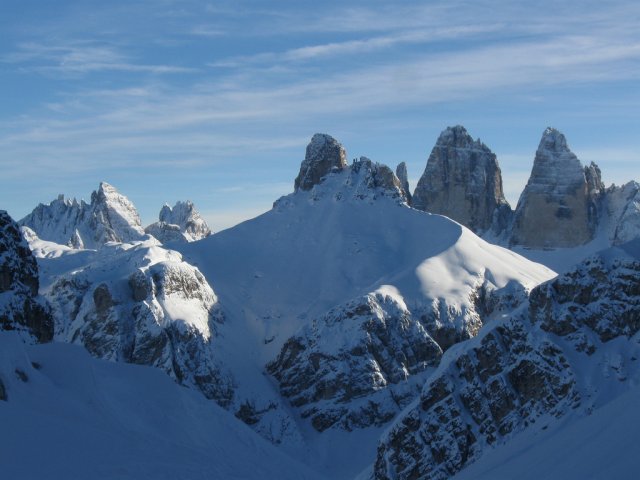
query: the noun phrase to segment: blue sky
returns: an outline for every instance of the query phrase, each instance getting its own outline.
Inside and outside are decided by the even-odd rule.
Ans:
[[[393,166],[405,160],[414,186],[441,129],[460,123],[498,154],[508,198],[514,207],[528,176],[540,135],[547,125],[561,129],[581,161],[599,163],[606,184],[640,178],[640,3],[632,1],[393,1],[170,1],[71,1],[1,0],[0,11],[0,207],[19,219],[40,202],[49,202],[60,193],[87,199],[102,179],[114,185],[137,205],[145,225],[155,220],[162,204],[191,198],[216,231],[269,209],[276,198],[290,192],[308,141],[314,132],[330,133],[344,144],[350,158],[364,156]]]

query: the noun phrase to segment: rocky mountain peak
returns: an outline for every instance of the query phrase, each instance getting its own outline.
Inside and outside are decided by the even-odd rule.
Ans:
[[[452,127],[448,127],[441,132],[436,142],[436,146],[444,146],[456,148],[480,148],[488,149],[479,139],[474,141],[473,139],[466,129],[466,128],[460,125],[457,125]]]
[[[402,162],[396,166],[396,175],[400,182],[402,188],[407,199],[407,202],[410,206],[412,202],[412,197],[410,192],[408,178],[407,167],[405,162]]]
[[[479,234],[489,231],[499,234],[508,226],[511,214],[511,210],[504,196],[502,185],[501,171],[495,154],[478,139],[474,140],[463,126],[447,127],[440,135],[430,154],[425,170],[417,185],[412,198],[412,206],[418,209],[448,216]]]
[[[599,169],[594,163],[584,168],[576,155],[571,151],[563,134],[552,128],[547,128],[543,133],[535,158],[530,178],[520,198],[515,214],[511,243],[533,248],[558,247],[570,247],[587,243],[593,236],[597,223],[598,200],[600,195],[604,190]]]
[[[335,139],[329,135],[316,133],[312,138],[306,149],[306,155],[294,184],[295,190],[309,190],[315,185],[319,183],[323,177],[335,169],[340,170],[344,169],[347,165],[346,158],[346,152],[342,145]]]
[[[191,201],[178,201],[173,208],[166,204],[161,208],[159,216],[159,221],[145,228],[145,232],[152,235],[163,243],[172,242],[196,241],[204,238],[210,235],[211,231],[206,223]]]
[[[102,181],[96,191],[91,194],[91,204],[74,199],[66,199],[63,194],[47,205],[41,204],[36,207],[31,214],[20,220],[19,224],[30,228],[37,234],[39,238],[75,248],[99,248],[107,242],[129,242],[142,239],[144,235],[139,215],[133,203],[125,196],[121,194],[110,184]]]

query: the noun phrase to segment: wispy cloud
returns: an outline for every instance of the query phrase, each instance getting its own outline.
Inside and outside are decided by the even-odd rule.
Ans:
[[[114,47],[109,45],[100,45],[93,42],[75,42],[56,44],[47,44],[32,42],[19,44],[17,51],[7,54],[0,59],[4,64],[16,64],[24,71],[31,71],[43,73],[73,75],[105,71],[136,72],[163,74],[193,72],[195,69],[180,66],[137,63]]]
[[[638,93],[616,96],[618,85],[640,81],[640,38],[636,27],[640,6],[631,2],[542,2],[536,5],[480,0],[476,2],[459,1],[364,3],[352,8],[331,2],[321,8],[272,5],[260,6],[241,2],[217,2],[209,8],[198,2],[165,2],[162,18],[153,15],[142,33],[131,26],[146,18],[153,2],[124,4],[119,11],[108,9],[108,22],[92,15],[92,31],[101,31],[92,38],[78,28],[79,17],[65,18],[66,36],[56,36],[57,24],[49,25],[43,35],[33,29],[0,58],[0,70],[19,71],[45,82],[52,76],[65,82],[51,82],[53,91],[17,114],[0,116],[0,162],[5,179],[56,178],[100,176],[105,172],[154,172],[147,175],[187,176],[193,182],[210,182],[206,188],[225,190],[226,198],[243,198],[243,188],[271,177],[275,185],[289,185],[310,135],[319,130],[364,139],[379,146],[392,145],[388,158],[405,156],[406,145],[391,136],[433,125],[462,122],[471,108],[476,117],[510,127],[496,105],[506,108],[515,102],[537,109],[536,134],[559,113],[596,121],[599,115],[629,115],[637,121]],[[526,156],[500,159],[511,196],[517,196],[528,175],[536,144]],[[580,87],[590,92],[579,99],[593,108],[569,111],[562,96]],[[602,156],[631,168],[633,159],[626,144],[625,155]],[[235,219],[257,208],[225,204]],[[358,152],[376,158],[377,151],[358,145]],[[417,138],[421,151],[428,151],[431,139]],[[261,198],[260,209],[268,207],[271,190]],[[580,156],[584,162],[599,152]],[[549,92],[554,92],[556,103],[549,102]]]

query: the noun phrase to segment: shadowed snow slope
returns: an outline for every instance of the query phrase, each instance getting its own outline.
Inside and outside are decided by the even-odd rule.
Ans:
[[[195,392],[178,386],[163,374],[152,368],[111,363],[94,359],[78,347],[65,344],[26,346],[14,333],[0,333],[0,378],[4,386],[6,401],[0,401],[0,421],[4,433],[0,438],[3,478],[22,479],[48,478],[52,480],[73,478],[154,480],[161,479],[319,479],[317,475],[283,454],[225,411]]]

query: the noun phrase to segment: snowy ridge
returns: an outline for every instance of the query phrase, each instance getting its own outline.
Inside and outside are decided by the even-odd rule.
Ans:
[[[62,194],[48,205],[41,204],[36,207],[33,212],[18,222],[22,226],[26,226],[33,230],[40,238],[74,248],[87,248],[96,249],[109,242],[116,242],[121,243],[141,240],[144,236],[139,215],[133,204],[108,183],[102,182],[96,191],[92,192],[90,204],[74,199],[66,199]]]
[[[484,328],[476,338],[456,346],[446,353],[438,369],[428,380],[419,400],[398,419],[381,440],[373,475],[375,479],[399,478],[446,479],[481,457],[488,449],[505,443],[524,431],[531,435],[553,425],[558,419],[578,411],[581,416],[601,407],[640,381],[640,370],[636,361],[640,353],[640,245],[637,240],[620,248],[613,248],[587,260],[573,270],[532,290],[528,307]]]

